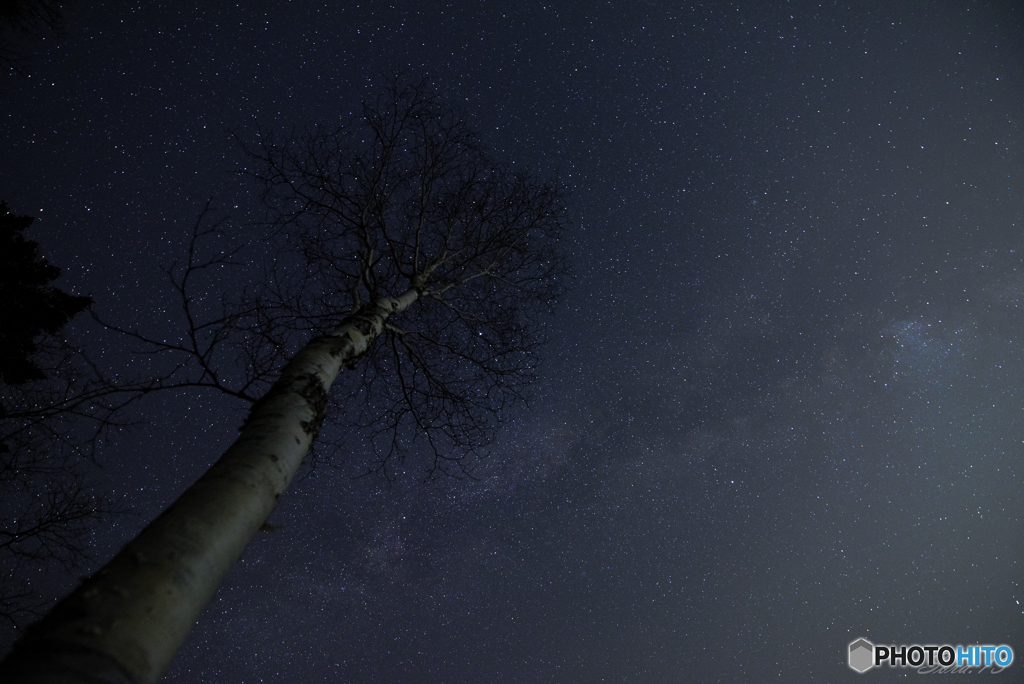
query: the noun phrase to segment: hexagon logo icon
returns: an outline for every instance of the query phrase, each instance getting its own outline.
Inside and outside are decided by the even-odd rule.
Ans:
[[[861,638],[849,644],[848,665],[858,673],[862,673],[873,667],[873,656],[874,646],[864,638]]]

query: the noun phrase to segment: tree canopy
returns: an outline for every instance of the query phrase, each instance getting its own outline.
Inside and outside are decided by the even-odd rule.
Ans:
[[[34,222],[32,217],[15,215],[9,211],[6,202],[0,202],[0,380],[13,385],[19,385],[31,380],[44,379],[44,372],[32,358],[39,351],[38,340],[44,334],[55,335],[78,313],[87,308],[93,301],[88,297],[71,295],[51,285],[61,274],[60,268],[51,264],[39,254],[39,244],[26,238],[23,233]]]
[[[51,285],[61,271],[40,255],[39,245],[23,235],[34,219],[10,213],[6,204],[0,201],[0,568],[0,619],[16,628],[49,604],[26,578],[32,573],[58,566],[69,572],[87,558],[92,525],[120,509],[108,496],[94,487],[96,441],[113,425],[123,424],[118,415],[121,407],[132,398],[121,395],[121,389],[101,376],[80,350],[61,337],[62,328],[78,313],[91,304],[91,298],[71,295]]]

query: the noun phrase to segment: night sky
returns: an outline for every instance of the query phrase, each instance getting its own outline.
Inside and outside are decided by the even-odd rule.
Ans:
[[[63,271],[63,288],[94,297],[98,312],[117,323],[174,339],[182,319],[162,269],[181,256],[196,216],[210,197],[238,228],[263,214],[255,185],[235,172],[248,163],[233,136],[253,141],[257,125],[284,131],[346,118],[380,93],[390,72],[429,77],[436,92],[464,109],[491,148],[516,167],[559,177],[571,192],[573,288],[547,326],[551,337],[532,402],[501,435],[472,480],[421,483],[426,463],[411,459],[392,485],[368,476],[369,454],[304,471],[220,591],[166,676],[167,682],[591,682],[884,681],[913,671],[852,672],[846,664],[846,646],[859,636],[882,644],[1010,644],[1024,669],[1024,546],[1024,233],[1024,11],[1012,2],[456,2],[296,2],[182,3],[78,2],[68,8],[65,34],[30,43],[27,74],[0,76],[0,195],[15,213],[37,216],[30,235]],[[210,465],[235,436],[247,406],[212,393],[151,396],[139,406],[147,424],[116,436],[102,452],[100,477],[134,512],[97,531],[94,570]],[[114,372],[146,371],[146,363],[83,317],[68,332]],[[252,270],[242,266],[204,284],[208,298],[246,286]],[[39,574],[37,585],[66,592],[77,578]],[[256,243],[243,252],[252,264],[263,258]]]

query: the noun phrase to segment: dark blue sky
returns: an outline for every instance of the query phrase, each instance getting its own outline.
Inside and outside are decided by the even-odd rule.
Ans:
[[[174,336],[181,323],[161,268],[180,256],[196,216],[210,196],[240,224],[261,212],[256,190],[234,172],[247,162],[229,132],[250,140],[257,124],[284,129],[338,121],[378,94],[388,70],[428,76],[439,93],[464,107],[491,147],[518,166],[560,176],[572,191],[574,288],[558,311],[534,403],[503,433],[477,481],[416,485],[421,464],[390,489],[371,479],[351,480],[368,462],[358,456],[297,481],[273,518],[279,530],[256,538],[169,671],[168,682],[513,682],[840,681],[858,676],[846,666],[846,644],[862,636],[879,643],[1005,643],[1024,653],[1021,572],[1024,376],[1021,301],[1024,296],[1024,139],[1024,18],[1015,3],[609,2],[316,3],[299,0],[237,7],[82,2],[68,8],[66,35],[35,43],[27,75],[0,78],[0,195],[16,213],[34,215],[33,237],[63,270],[65,287],[93,295],[100,312],[125,325]],[[219,396],[156,397],[142,408],[150,424],[118,438],[101,456],[108,487],[129,500],[137,515],[96,533],[100,557],[124,543],[211,463],[235,435],[242,408]],[[138,363],[82,322],[75,331],[111,369]],[[207,285],[209,297],[246,284],[243,268]],[[901,672],[874,671],[861,676],[883,681]]]

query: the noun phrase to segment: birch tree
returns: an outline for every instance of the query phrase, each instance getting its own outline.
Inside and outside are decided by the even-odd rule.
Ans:
[[[559,185],[513,171],[494,159],[458,112],[442,105],[424,86],[394,83],[387,96],[366,107],[359,119],[335,129],[314,128],[284,137],[265,132],[247,150],[252,163],[248,171],[261,184],[276,232],[289,248],[270,279],[250,297],[237,316],[223,318],[246,339],[240,353],[254,367],[250,377],[262,377],[301,334],[309,339],[288,360],[269,389],[253,404],[237,440],[209,470],[105,566],[27,632],[0,669],[15,682],[156,682],[253,534],[265,522],[317,438],[328,412],[364,435],[382,473],[399,458],[426,451],[431,473],[459,472],[465,457],[487,444],[536,371],[541,315],[548,313],[563,290],[564,262],[558,246],[566,214]],[[199,356],[230,336],[211,333],[207,347],[192,339]]]

